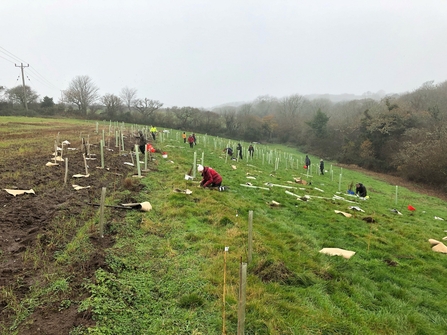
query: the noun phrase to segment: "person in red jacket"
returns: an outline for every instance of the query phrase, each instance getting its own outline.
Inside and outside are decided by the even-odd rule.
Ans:
[[[197,169],[201,174],[203,178],[201,182],[200,181],[200,186],[204,187],[220,187],[222,182],[222,177],[215,170],[210,167],[205,167],[202,165],[198,165]]]
[[[188,143],[189,143],[191,148],[193,148],[194,144],[194,139],[192,135],[189,135],[188,139]]]

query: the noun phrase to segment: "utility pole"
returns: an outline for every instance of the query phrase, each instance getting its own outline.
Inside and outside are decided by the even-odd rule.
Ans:
[[[22,65],[24,64],[22,62],[20,66],[19,66],[15,64],[15,67],[19,67],[21,68],[22,80],[24,95],[24,97],[25,107],[28,112],[27,100],[26,95],[26,90],[24,76],[24,67],[29,67],[29,63],[27,66]]]

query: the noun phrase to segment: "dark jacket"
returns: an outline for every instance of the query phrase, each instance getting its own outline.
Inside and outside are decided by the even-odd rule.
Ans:
[[[233,154],[233,149],[231,148],[225,148],[223,151],[228,153],[228,155],[232,156]]]
[[[308,166],[312,165],[311,164],[310,158],[306,155],[305,161],[305,165]]]
[[[202,172],[202,176],[203,178],[200,184],[200,185],[204,187],[216,185],[218,186],[220,185],[222,181],[222,177],[215,170],[210,167],[204,167],[204,169]]]
[[[366,197],[367,193],[366,187],[361,183],[360,182],[356,188],[356,194],[361,197]]]
[[[146,139],[142,132],[139,132],[139,136],[136,137],[139,138],[139,145],[141,146],[145,146],[147,143]]]

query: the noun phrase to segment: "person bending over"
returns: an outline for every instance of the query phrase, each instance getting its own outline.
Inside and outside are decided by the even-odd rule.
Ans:
[[[365,186],[361,183],[357,183],[356,186],[356,194],[360,197],[366,197],[367,195],[367,191]]]
[[[220,174],[210,167],[207,167],[202,165],[198,165],[197,170],[201,173],[202,177],[202,181],[200,182],[200,186],[205,188],[208,187],[220,187],[222,182],[222,177],[219,175]]]

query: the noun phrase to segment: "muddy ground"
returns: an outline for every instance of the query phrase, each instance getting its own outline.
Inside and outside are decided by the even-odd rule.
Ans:
[[[87,203],[99,203],[101,188],[106,187],[108,193],[125,189],[132,191],[126,199],[117,199],[121,203],[136,202],[132,195],[137,195],[141,188],[139,180],[130,176],[136,174],[136,168],[123,163],[131,162],[130,149],[134,147],[135,139],[130,133],[125,140],[127,151],[120,154],[114,144],[115,140],[111,138],[112,145],[105,152],[105,169],[98,169],[101,165],[99,146],[100,134],[95,135],[93,126],[89,136],[85,127],[74,127],[63,129],[44,128],[37,133],[33,131],[24,131],[17,135],[6,132],[0,132],[0,142],[13,142],[16,135],[18,145],[12,144],[2,149],[0,163],[0,306],[0,331],[7,331],[12,325],[13,314],[20,310],[20,301],[28,295],[32,286],[44,286],[49,275],[59,271],[55,265],[55,254],[63,249],[65,244],[69,242],[83,222],[78,222],[63,233],[58,232],[70,218],[82,218],[86,220],[98,214],[98,208]],[[114,244],[113,235],[107,233],[104,238],[100,238],[98,232],[92,231],[90,239],[96,249],[96,254],[89,259],[64,269],[70,273],[70,293],[59,302],[56,296],[52,303],[37,307],[17,328],[19,334],[68,334],[73,327],[93,325],[92,315],[87,312],[77,313],[78,303],[88,295],[82,284],[85,278],[91,278],[99,267],[105,267],[105,249]],[[65,163],[60,161],[58,166],[45,166],[47,162],[53,162],[54,143],[59,135],[59,142],[66,140],[71,143],[67,147],[75,150],[64,150],[63,155],[69,162],[67,183],[64,185],[65,171]],[[91,160],[87,160],[90,178],[72,178],[74,174],[85,174],[83,153],[86,149],[82,144],[82,136],[92,144],[89,151]],[[35,194],[10,195],[3,189],[34,190]],[[124,217],[126,210],[114,210],[113,221],[119,221]],[[75,191],[71,184],[91,187],[87,189]],[[157,170],[150,161],[149,167],[152,171]],[[63,301],[75,302],[64,306]],[[25,147],[24,140],[28,143]]]

